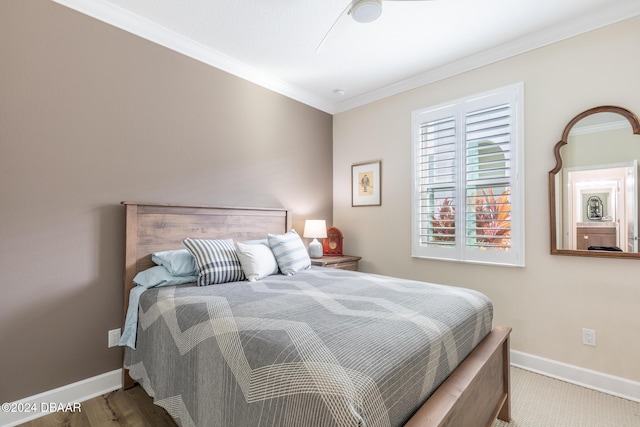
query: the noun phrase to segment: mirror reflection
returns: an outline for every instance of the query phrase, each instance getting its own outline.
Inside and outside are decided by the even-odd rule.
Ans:
[[[587,251],[589,256],[607,256],[640,257],[638,245],[638,208],[639,204],[638,177],[638,160],[640,156],[640,138],[635,134],[640,133],[640,127],[634,114],[618,107],[598,107],[575,117],[565,130],[563,138],[556,147],[558,165],[550,174],[550,192],[552,211],[552,253],[586,255],[583,251]]]

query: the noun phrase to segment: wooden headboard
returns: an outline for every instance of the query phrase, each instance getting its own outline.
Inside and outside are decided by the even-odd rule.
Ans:
[[[128,307],[130,290],[134,287],[133,279],[137,273],[154,265],[151,259],[152,252],[185,248],[182,242],[186,237],[208,239],[233,239],[239,241],[266,238],[267,234],[281,234],[291,229],[292,223],[290,211],[283,209],[257,208],[236,208],[123,202],[126,214],[124,291],[123,322]],[[123,376],[125,385],[133,385],[127,373]]]

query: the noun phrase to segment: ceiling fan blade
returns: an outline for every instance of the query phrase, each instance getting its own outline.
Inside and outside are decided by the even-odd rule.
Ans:
[[[350,1],[343,11],[339,14],[337,18],[324,36],[316,49],[316,53],[319,51],[324,44],[330,34],[344,15],[348,14],[352,5]]]

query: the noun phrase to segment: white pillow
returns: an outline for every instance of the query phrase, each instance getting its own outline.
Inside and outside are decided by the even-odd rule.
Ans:
[[[245,275],[250,282],[257,281],[267,276],[275,274],[279,272],[277,263],[272,251],[268,245],[264,243],[250,244],[235,242],[236,251]]]
[[[280,271],[285,275],[293,275],[297,272],[311,267],[311,263],[310,258],[303,242],[294,229],[284,234],[278,235],[268,234],[268,243],[277,261]]]

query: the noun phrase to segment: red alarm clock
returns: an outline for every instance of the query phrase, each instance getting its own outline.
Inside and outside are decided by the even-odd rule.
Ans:
[[[323,254],[326,256],[339,255],[343,255],[343,234],[338,228],[334,227],[330,227],[327,231],[327,237],[323,241]]]

